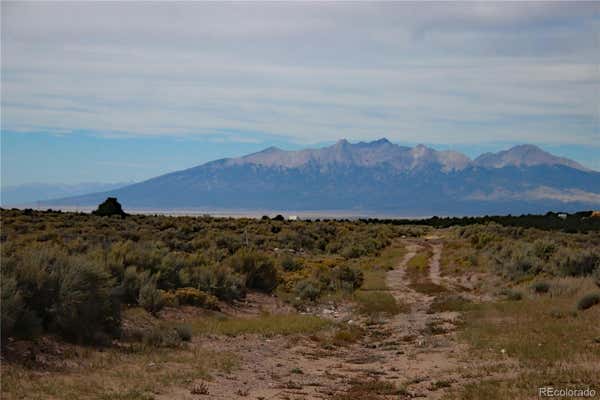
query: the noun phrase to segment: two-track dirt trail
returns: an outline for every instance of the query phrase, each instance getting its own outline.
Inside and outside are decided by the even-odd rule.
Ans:
[[[403,347],[404,352],[389,360],[398,370],[404,384],[408,383],[408,391],[414,396],[424,396],[428,398],[439,398],[443,393],[444,387],[460,380],[456,369],[462,365],[458,355],[464,350],[457,342],[454,332],[454,325],[459,315],[452,312],[433,312],[429,309],[436,296],[411,288],[411,280],[407,276],[407,264],[417,253],[430,248],[432,255],[428,261],[428,275],[426,279],[432,283],[446,289],[440,277],[440,261],[442,249],[442,243],[417,242],[407,245],[408,253],[398,267],[387,273],[387,284],[396,300],[409,306],[410,312],[398,315],[388,321],[393,331],[393,336],[398,337],[406,343]]]
[[[440,275],[440,257],[443,250],[441,242],[421,240],[407,241],[407,253],[396,268],[387,273],[387,287],[399,303],[407,306],[408,311],[392,317],[362,317],[350,314],[346,319],[363,327],[367,334],[358,342],[345,346],[332,346],[324,347],[322,342],[306,336],[264,338],[250,335],[231,338],[216,337],[195,339],[205,348],[235,353],[240,359],[240,366],[229,373],[217,375],[213,380],[190,382],[189,387],[178,387],[156,397],[163,399],[230,399],[241,398],[264,399],[330,399],[343,392],[355,382],[378,381],[388,382],[404,389],[404,393],[380,397],[392,399],[419,397],[435,399],[441,397],[447,388],[461,381],[457,368],[466,365],[459,359],[464,350],[455,339],[454,324],[458,314],[449,312],[431,312],[430,307],[436,296],[413,289],[407,271],[408,262],[422,250],[430,250],[425,279],[444,289],[444,282]],[[199,384],[206,385],[209,394],[199,395],[191,393],[194,386]]]

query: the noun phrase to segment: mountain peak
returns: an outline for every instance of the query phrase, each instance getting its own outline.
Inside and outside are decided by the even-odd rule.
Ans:
[[[508,166],[523,167],[527,167],[541,165],[561,165],[584,171],[589,170],[580,164],[572,160],[566,158],[555,156],[543,150],[536,145],[528,144],[515,145],[509,149],[495,153],[487,153],[483,154],[474,160],[474,165],[489,168],[500,168]]]
[[[409,171],[420,170],[424,168],[437,168],[445,172],[465,170],[468,166],[475,166],[484,168],[525,167],[544,165],[562,165],[584,171],[590,171],[574,161],[564,158],[555,156],[532,144],[521,144],[500,152],[483,154],[473,161],[461,153],[453,151],[438,151],[419,143],[413,148],[401,146],[391,143],[386,137],[369,142],[350,143],[347,139],[340,139],[333,145],[327,147],[290,151],[283,150],[276,147],[270,147],[258,152],[240,158],[228,159],[227,164],[251,164],[289,168],[296,168],[309,165],[325,168],[330,165],[336,164],[369,167],[386,164],[399,171]]]
[[[521,144],[512,147],[507,151],[515,151],[513,150],[522,151],[522,150],[529,151],[543,151],[542,149],[535,145],[531,144]]]
[[[263,153],[278,152],[283,150],[275,146],[271,146],[261,151],[260,153]]]
[[[407,213],[467,213],[524,212],[570,207],[569,209],[596,208],[600,203],[600,172],[590,172],[574,169],[579,165],[568,159],[557,157],[531,145],[520,145],[501,152],[484,154],[475,161],[458,152],[447,150],[439,151],[421,144],[412,148],[397,145],[381,139],[376,141],[353,143],[343,140],[327,147],[290,151],[270,147],[260,152],[237,158],[231,158],[168,174],[119,189],[55,201],[54,204],[79,206],[98,203],[108,197],[117,197],[126,207],[227,209],[262,210],[268,209],[297,210],[362,210]],[[557,164],[565,167],[555,168]]]
[[[370,144],[374,145],[391,144],[393,144],[386,138],[380,138],[380,139],[370,142]]]
[[[548,155],[554,157],[549,153],[546,152],[539,147],[535,145],[531,144],[521,144],[512,147],[506,150],[507,154],[511,154],[521,156],[521,157],[544,156]]]
[[[414,147],[411,151],[412,154],[416,157],[424,157],[431,154],[436,151],[429,148],[422,144],[418,144],[418,145]]]

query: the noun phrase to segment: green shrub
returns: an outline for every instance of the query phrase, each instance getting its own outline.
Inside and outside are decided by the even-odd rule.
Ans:
[[[180,278],[180,272],[191,265],[189,259],[185,253],[177,251],[171,251],[163,257],[156,273],[157,279],[157,285],[160,289],[171,290],[182,286]]]
[[[362,286],[364,280],[364,276],[363,272],[357,269],[345,265],[336,268],[334,272],[334,280],[339,281],[339,289],[355,290]]]
[[[584,296],[578,301],[577,305],[577,309],[580,310],[585,310],[590,308],[595,305],[600,304],[600,293],[591,293]]]
[[[173,291],[169,291],[161,290],[159,289],[160,294],[164,303],[164,306],[174,307],[178,307],[179,305],[178,299]]]
[[[226,233],[220,233],[215,239],[216,246],[221,249],[225,249],[230,253],[228,254],[233,254],[239,250],[242,246],[242,238],[238,235],[233,235]]]
[[[234,271],[245,275],[246,278],[245,283],[246,287],[255,289],[269,293],[275,289],[278,283],[278,274],[272,259],[265,254],[254,250],[242,249],[230,258],[229,262]]]
[[[180,344],[182,340],[178,330],[174,328],[171,328],[163,326],[155,326],[142,331],[142,343],[147,346],[156,347],[176,347]]]
[[[20,317],[21,311],[24,306],[22,297],[17,288],[16,280],[12,277],[2,276],[2,279],[0,283],[1,291],[1,306],[0,310],[1,318],[1,325],[2,341],[4,342],[8,337],[13,335],[15,324]]]
[[[37,336],[41,331],[41,321],[34,312],[28,309],[24,303],[21,294],[17,288],[17,281],[12,277],[3,276],[1,282],[1,305],[0,309],[1,319],[1,334],[2,342],[5,343],[8,338],[14,336],[21,338],[31,338]]]
[[[489,245],[491,242],[497,239],[497,235],[495,233],[487,232],[479,232],[471,236],[471,244],[477,249],[482,249]]]
[[[297,296],[304,300],[314,301],[320,296],[321,290],[319,282],[311,279],[305,279],[298,282],[295,287],[294,290]]]
[[[211,294],[224,301],[230,301],[244,298],[246,293],[244,279],[230,268],[222,265],[201,268],[198,273],[196,281],[199,289],[203,291]]]
[[[23,309],[19,319],[16,322],[14,326],[14,336],[23,339],[32,339],[38,336],[42,333],[43,329],[42,322],[35,312],[25,307]]]
[[[140,288],[142,278],[139,275],[135,266],[130,266],[125,269],[122,281],[120,286],[120,290],[122,299],[125,304],[137,304]]]
[[[218,309],[218,305],[216,297],[212,295],[206,293],[198,289],[190,287],[186,287],[177,289],[174,293],[176,300],[179,305],[190,305],[212,309]]]
[[[180,339],[181,340],[187,342],[191,341],[193,335],[193,331],[190,325],[184,324],[179,324],[174,327],[174,328]]]
[[[43,244],[30,246],[14,260],[12,276],[16,279],[18,289],[25,307],[41,319],[43,326],[47,327],[51,325],[53,317],[50,309],[55,304],[57,299],[59,272],[69,267],[70,259],[66,252],[54,245]],[[3,273],[7,272],[4,267],[11,268],[10,262],[7,266],[3,258],[2,263]]]
[[[341,255],[346,258],[358,258],[366,254],[367,252],[364,246],[356,244],[355,244],[344,247],[342,251],[341,250]]]
[[[516,252],[508,263],[507,268],[509,277],[513,279],[517,279],[529,274],[534,274],[538,273],[541,269],[538,263],[538,259],[530,254],[523,252]]]
[[[162,295],[160,290],[157,288],[156,281],[156,277],[148,277],[142,283],[139,292],[138,300],[138,304],[152,314],[155,315],[163,308],[165,304],[165,300]]]
[[[531,285],[530,288],[533,292],[539,294],[543,294],[547,293],[550,289],[550,284],[546,282],[540,281],[541,282],[536,282]]]
[[[288,272],[291,272],[300,270],[303,268],[302,263],[295,259],[289,255],[285,255],[281,261],[281,265],[282,269]]]
[[[76,258],[71,261],[69,266],[59,271],[57,299],[52,308],[53,321],[56,328],[66,338],[79,342],[90,343],[102,341],[119,333],[120,325],[120,304],[112,289],[114,282],[106,270],[84,258]]]
[[[539,258],[547,261],[556,251],[557,247],[555,242],[551,240],[541,239],[537,239],[533,244],[533,250],[535,255]]]
[[[559,275],[568,276],[586,276],[592,274],[596,268],[600,268],[600,254],[596,251],[577,251],[569,249],[562,249],[557,254],[555,258],[555,267]]]

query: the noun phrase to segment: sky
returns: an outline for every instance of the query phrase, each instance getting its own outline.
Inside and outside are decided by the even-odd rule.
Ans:
[[[353,2],[232,3],[184,2],[1,2],[1,10],[1,177],[3,186],[35,182],[75,183],[137,181],[220,158],[246,154],[272,145],[292,149],[325,145],[344,137],[354,142],[385,137],[404,146],[424,143],[435,148],[461,151],[472,157],[486,151],[497,151],[520,143],[533,143],[558,155],[569,157],[600,171],[600,2],[467,3]]]

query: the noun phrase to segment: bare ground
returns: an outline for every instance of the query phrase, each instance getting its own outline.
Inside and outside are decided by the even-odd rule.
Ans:
[[[351,323],[358,324],[366,329],[366,335],[356,343],[346,346],[324,347],[320,341],[304,336],[264,338],[254,335],[231,338],[222,337],[196,338],[194,343],[204,348],[235,353],[241,358],[240,367],[228,374],[216,375],[212,381],[191,381],[188,386],[174,388],[157,395],[158,399],[198,399],[198,392],[206,392],[200,397],[214,399],[252,398],[257,399],[327,399],[343,392],[354,382],[378,380],[392,383],[403,390],[389,398],[415,397],[440,398],[447,388],[463,381],[460,372],[469,366],[464,360],[465,349],[456,339],[454,331],[458,313],[450,312],[430,313],[429,308],[435,296],[412,290],[408,285],[405,268],[409,260],[423,247],[431,245],[433,254],[429,262],[429,279],[439,285],[444,285],[439,272],[439,266],[442,243],[410,242],[407,254],[396,268],[388,272],[387,283],[392,295],[400,302],[408,305],[411,311],[391,317],[373,316],[369,318],[346,315],[344,319],[354,319]],[[327,310],[326,317],[333,314],[338,318],[348,310]],[[258,298],[253,301],[265,301]]]

